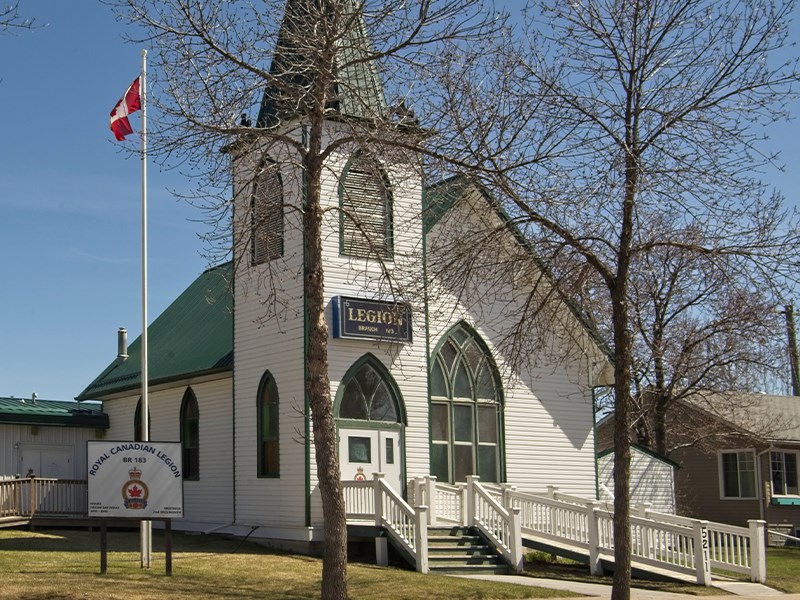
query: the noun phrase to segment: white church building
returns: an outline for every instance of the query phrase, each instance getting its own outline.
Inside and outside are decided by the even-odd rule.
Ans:
[[[542,264],[484,192],[460,177],[429,186],[414,164],[342,144],[326,160],[321,200],[328,210],[322,233],[329,369],[342,480],[355,480],[381,471],[395,491],[408,497],[413,479],[428,474],[451,484],[477,474],[482,482],[508,482],[523,490],[539,491],[556,484],[564,492],[596,498],[593,387],[609,383],[608,358],[574,308],[549,286]],[[173,523],[175,529],[224,532],[268,540],[283,547],[312,551],[324,534],[306,386],[307,319],[303,292],[302,173],[289,151],[268,147],[229,148],[233,170],[233,261],[204,271],[149,327],[149,399],[150,439],[181,442],[183,451],[184,518]],[[106,440],[136,440],[142,423],[140,346],[138,339],[79,394],[77,400],[100,400],[110,422]],[[488,227],[505,230],[493,251],[520,255],[522,262],[504,282],[490,264],[469,264],[471,275],[457,291],[430,268],[469,234]],[[518,333],[519,317],[534,290],[550,314],[547,344],[519,343],[517,349],[541,348],[541,356],[510,357],[508,340]],[[364,68],[355,84],[376,111],[387,106],[377,76]],[[345,93],[339,105],[340,116],[326,124],[329,141],[342,135],[351,106]],[[268,89],[255,127],[275,127],[277,106]]]

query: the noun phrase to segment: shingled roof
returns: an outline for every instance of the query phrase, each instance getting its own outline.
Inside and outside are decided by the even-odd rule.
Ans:
[[[167,382],[182,378],[233,370],[233,329],[232,298],[230,287],[232,265],[228,263],[203,272],[148,328],[148,374],[151,385]],[[76,400],[99,399],[117,393],[141,388],[141,338],[139,337],[129,346],[127,360],[115,360],[84,390],[77,396]]]
[[[266,88],[256,122],[257,127],[273,127],[287,119],[299,116],[309,104],[312,85],[319,72],[318,47],[323,40],[314,32],[320,30],[317,21],[322,17],[338,23],[327,29],[343,28],[338,35],[332,86],[329,92],[328,108],[340,115],[362,119],[373,119],[386,114],[386,103],[382,84],[376,71],[375,61],[370,59],[371,50],[359,10],[351,0],[332,2],[325,0],[288,0],[270,70],[273,82]]]

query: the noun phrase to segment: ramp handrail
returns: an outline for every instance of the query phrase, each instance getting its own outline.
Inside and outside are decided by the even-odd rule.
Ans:
[[[758,520],[748,520],[748,527],[742,527],[716,522],[706,522],[707,534],[708,556],[710,567],[749,575],[752,581],[763,583],[766,579],[765,546],[765,522]],[[650,504],[642,504],[636,510],[643,517],[687,527],[695,527],[696,519],[650,511]]]
[[[711,585],[711,567],[749,575],[752,581],[763,583],[766,579],[764,535],[765,522],[761,521],[749,521],[749,529],[650,511],[648,505],[641,505],[634,510],[631,519],[632,553],[639,562],[695,575],[699,585]],[[520,507],[522,532],[527,535],[588,550],[590,561],[590,568],[594,569],[601,552],[608,557],[613,556],[613,513],[602,508],[598,502],[560,493],[555,486],[549,486],[546,494],[513,491],[507,492],[513,505]]]

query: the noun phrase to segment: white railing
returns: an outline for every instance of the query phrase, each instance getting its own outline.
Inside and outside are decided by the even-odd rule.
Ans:
[[[455,485],[438,483],[435,476],[425,476],[412,479],[409,488],[409,502],[415,506],[428,506],[428,522],[430,526],[445,525],[465,525],[464,507],[466,506],[465,496],[466,492],[466,485],[462,483]]]
[[[0,480],[0,517],[9,517],[22,516],[23,512],[22,505],[22,490],[27,480],[13,479]]]
[[[374,473],[372,481],[342,481],[345,502],[347,519],[373,519],[376,526],[386,531],[392,538],[410,557],[415,562],[416,570],[423,573],[428,573],[427,524],[427,507],[423,505],[413,508],[406,503],[400,495],[385,482],[383,473]],[[388,564],[388,550],[385,538],[375,537],[377,563],[384,566]]]
[[[591,574],[602,574],[601,559],[614,560],[613,512],[600,502],[562,493],[554,486],[548,486],[548,493],[519,492],[509,485],[481,484],[476,476],[467,477],[467,484],[452,485],[437,483],[435,477],[421,477],[413,480],[410,489],[417,508],[415,513],[376,473],[374,482],[343,482],[348,505],[348,517],[365,518],[372,507],[376,525],[385,527],[414,557],[421,552],[422,518],[432,525],[453,523],[478,528],[516,570],[522,570],[522,536],[555,544],[588,555]],[[752,581],[766,581],[765,544],[765,521],[749,521],[749,529],[650,511],[650,505],[644,504],[631,509],[631,553],[633,562],[694,576],[699,585],[711,585],[712,568],[747,574]],[[372,486],[374,495],[372,506],[364,491],[355,491],[359,487]],[[417,560],[418,571],[422,560],[427,571],[427,549],[425,543],[425,557]],[[375,505],[381,507],[381,518],[374,510]]]
[[[772,536],[783,538],[783,539],[797,543],[800,543],[800,537],[793,536],[785,533],[773,530],[768,530],[767,533]]]
[[[638,506],[638,512],[643,517],[688,528],[697,528],[699,523],[706,528],[705,541],[708,551],[709,569],[713,568],[748,575],[752,581],[764,583],[766,579],[765,538],[765,521],[749,520],[746,528],[715,522],[699,521],[695,519],[651,511],[649,503]],[[695,534],[696,543],[703,543],[702,532]]]
[[[631,515],[631,555],[633,560],[639,563],[695,576],[700,585],[710,585],[710,574],[708,568],[707,551],[703,551],[704,540],[707,536],[706,522],[697,521],[690,527],[653,520]]]
[[[519,508],[510,507],[506,509],[499,503],[495,496],[480,485],[477,476],[467,476],[467,522],[478,529],[497,549],[518,574],[524,571],[522,543],[520,527],[520,512]]]
[[[366,520],[373,521],[375,517],[375,505],[374,501],[375,497],[373,490],[374,486],[372,482],[367,480],[359,481],[352,481],[342,481],[342,487],[346,510],[347,519],[352,520]]]

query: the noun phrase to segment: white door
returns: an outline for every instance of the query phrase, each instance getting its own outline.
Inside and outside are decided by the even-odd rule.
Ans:
[[[340,428],[339,433],[339,453],[342,476],[343,480],[371,480],[376,472],[384,472],[386,481],[399,495],[403,492],[402,477],[402,458],[401,435],[399,430],[360,429],[354,428]]]
[[[30,471],[38,477],[46,478],[73,479],[73,469],[72,458],[73,452],[72,447],[35,445],[22,444],[19,457],[20,464],[19,472],[24,478]]]

